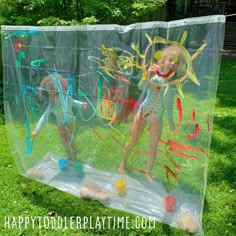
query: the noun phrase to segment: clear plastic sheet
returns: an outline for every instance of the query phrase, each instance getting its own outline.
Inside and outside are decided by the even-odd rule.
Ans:
[[[151,217],[160,222],[194,233],[203,233],[201,223],[205,190],[216,93],[223,45],[225,17],[220,15],[165,22],[154,22],[140,23],[127,26],[105,25],[58,27],[2,26],[2,44],[4,75],[4,100],[7,130],[13,153],[21,174],[32,178],[77,196],[87,197],[102,201],[107,206],[147,217]]]

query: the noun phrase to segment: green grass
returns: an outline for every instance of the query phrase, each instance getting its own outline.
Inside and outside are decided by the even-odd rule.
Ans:
[[[7,216],[47,216],[52,214],[63,217],[80,216],[84,216],[96,218],[96,216],[109,216],[116,217],[129,216],[131,220],[136,219],[134,215],[105,207],[100,203],[96,201],[81,199],[30,179],[25,178],[19,175],[12,153],[9,149],[6,132],[6,128],[3,122],[3,118],[1,115],[0,134],[1,146],[0,159],[1,163],[0,168],[0,235],[79,235],[128,235],[133,236],[138,235],[183,236],[189,234],[182,231],[157,222],[154,229],[85,229],[81,230],[71,229],[40,229],[37,227],[33,230],[29,228],[23,229],[8,230],[4,228],[4,217]],[[206,192],[203,217],[203,229],[206,236],[232,235],[236,234],[235,222],[236,196],[235,188],[236,184],[235,176],[236,158],[235,136],[236,130],[236,97],[235,93],[236,89],[235,79],[236,75],[236,62],[226,61],[222,65],[218,89],[212,139],[208,170],[208,182]],[[115,160],[116,164],[111,158],[106,164],[97,163],[96,158],[90,160],[91,164],[97,164],[97,167],[106,169],[110,166],[118,166],[119,159]],[[104,146],[100,151],[101,140],[92,138],[96,137],[91,132],[88,137],[94,145],[97,145],[98,155],[102,157]],[[45,142],[45,138],[46,132],[42,132],[38,142],[44,142],[44,145],[55,145],[60,142],[56,139],[54,144]],[[80,154],[84,159],[87,152],[85,148]],[[42,148],[34,146],[38,153],[43,152]],[[115,153],[114,156],[118,158],[121,153]],[[52,132],[56,132],[56,128],[51,127]],[[32,164],[38,159],[32,160]],[[190,183],[189,176],[186,177]],[[85,131],[81,130],[81,134]]]

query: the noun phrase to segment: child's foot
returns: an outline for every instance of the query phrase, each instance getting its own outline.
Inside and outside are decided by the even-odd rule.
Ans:
[[[154,181],[150,174],[148,173],[146,173],[146,177],[149,183],[153,184],[154,182]]]
[[[80,190],[80,193],[82,197],[89,198],[101,201],[106,201],[110,198],[109,197],[108,193],[103,190],[100,188],[96,186],[87,184],[87,185],[82,186]]]
[[[43,172],[42,174],[38,169],[33,167],[33,168],[28,169],[26,173],[27,175],[33,178],[42,179],[44,178]]]
[[[118,167],[118,171],[120,174],[124,174],[126,167],[125,163],[122,161],[120,164],[119,169]]]

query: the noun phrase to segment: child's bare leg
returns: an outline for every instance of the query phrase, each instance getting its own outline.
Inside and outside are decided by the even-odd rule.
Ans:
[[[127,160],[134,147],[137,143],[145,127],[146,123],[142,117],[141,112],[138,112],[135,117],[132,126],[129,140],[126,144],[125,148],[120,165],[118,171],[119,173],[124,174],[124,172],[126,168]]]
[[[148,182],[153,183],[154,181],[151,175],[151,173],[156,161],[157,151],[159,140],[157,139],[161,136],[162,130],[162,120],[159,120],[153,119],[152,123],[149,125],[151,126],[150,129],[149,146],[149,150],[150,152],[147,165],[146,175]]]
[[[68,135],[67,127],[64,125],[59,125],[58,128],[59,134],[61,141],[62,144],[68,157],[70,156],[70,148],[69,144]]]
[[[69,158],[73,160],[76,160],[77,158],[77,152],[76,139],[75,126],[75,122],[71,122],[68,127],[68,138],[70,150],[70,154]]]

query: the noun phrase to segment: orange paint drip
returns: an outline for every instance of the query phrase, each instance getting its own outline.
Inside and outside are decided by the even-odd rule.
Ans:
[[[166,145],[168,145],[170,144],[159,137],[156,139]]]
[[[183,151],[187,151],[196,150],[201,152],[205,154],[206,154],[204,149],[199,147],[189,146],[191,145],[182,144],[175,142],[172,140],[168,140],[168,143],[170,147],[174,149],[178,149]]]
[[[191,115],[191,123],[192,125],[195,119],[196,113],[195,114],[195,109],[193,109]]]
[[[210,132],[210,116],[208,112],[207,117],[207,122],[208,132]]]
[[[119,80],[128,84],[131,85],[130,81],[129,81],[123,77],[119,75],[116,75],[118,79]]]
[[[174,166],[175,168],[178,172],[181,170],[179,166],[172,158],[169,152],[167,152],[167,156]]]
[[[111,136],[114,141],[120,145],[118,146],[122,146],[120,147],[125,148],[125,146],[118,141],[114,136]]]
[[[177,163],[171,159],[171,161],[177,171],[181,171],[181,169]]]
[[[169,172],[176,181],[177,181],[177,176],[168,166],[164,165],[164,167],[166,170],[166,174],[168,181],[169,179],[169,174],[168,176]]]
[[[92,129],[93,133],[105,144],[106,144],[105,140],[101,137],[95,129]]]
[[[150,111],[148,114],[147,112],[144,116],[144,118],[148,117],[150,115]]]
[[[137,168],[136,168],[132,166],[131,168],[130,166],[130,168],[139,172],[143,174],[146,174],[146,172]]]
[[[197,156],[193,155],[189,155],[183,152],[179,151],[178,151],[175,149],[171,147],[171,151],[176,154],[185,158],[188,158],[197,159]]]

